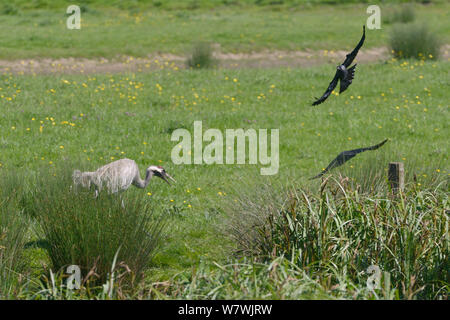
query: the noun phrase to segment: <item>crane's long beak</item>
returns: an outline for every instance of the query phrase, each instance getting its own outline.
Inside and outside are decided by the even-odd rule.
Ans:
[[[169,184],[170,186],[171,184],[167,178],[168,178],[174,182],[176,183],[176,180],[169,175],[170,174],[164,173],[166,174],[162,175],[163,180]]]

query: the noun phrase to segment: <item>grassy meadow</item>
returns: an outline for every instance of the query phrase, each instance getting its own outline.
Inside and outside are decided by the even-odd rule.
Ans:
[[[230,53],[237,53],[267,50],[347,50],[353,48],[355,40],[360,37],[361,28],[368,16],[366,12],[367,4],[319,5],[287,2],[283,5],[255,5],[245,1],[240,5],[217,5],[212,9],[206,3],[195,9],[179,9],[189,1],[164,1],[166,6],[173,4],[172,9],[152,6],[151,2],[129,7],[110,6],[100,3],[96,6],[86,1],[81,14],[82,32],[73,32],[66,28],[65,4],[61,0],[61,5],[56,7],[56,2],[28,11],[26,3],[11,5],[15,10],[2,10],[10,13],[0,15],[0,35],[2,42],[1,59],[15,59],[41,57],[99,57],[114,58],[118,55],[127,55],[144,57],[153,52],[158,52],[184,55],[190,49],[193,42],[202,41],[210,41],[220,45],[221,52]],[[422,7],[427,10],[416,10],[416,19],[429,23],[433,32],[437,33],[444,43],[450,43],[450,33],[448,4],[444,2]],[[381,47],[386,43],[392,23],[387,23],[365,44],[365,48]],[[381,4],[383,18],[389,18],[398,11],[396,6]]]
[[[303,68],[223,68],[187,69],[165,60],[152,60],[152,71],[94,74],[19,74],[6,71],[0,75],[0,283],[0,298],[142,298],[165,299],[262,298],[282,299],[335,298],[362,299],[448,299],[448,175],[448,123],[448,59],[422,55],[421,59],[393,59],[358,65],[353,85],[341,95],[333,93],[324,104],[312,108],[311,103],[324,92],[335,71],[335,63]],[[222,52],[245,52],[267,50],[349,50],[357,42],[366,19],[365,5],[298,5],[260,6],[245,2],[242,6],[225,6],[212,10],[202,2],[190,10],[173,5],[124,8],[86,1],[81,31],[65,30],[64,6],[31,8],[24,1],[15,1],[12,12],[0,14],[0,59],[9,60],[33,58],[145,56],[155,52],[187,55],[193,43],[204,40],[219,43]],[[172,132],[181,127],[193,132],[193,122],[202,120],[203,131],[209,128],[279,129],[279,172],[274,176],[260,176],[261,165],[175,165],[170,158],[176,142],[170,140]],[[162,165],[178,182],[170,186],[154,177],[145,191],[132,187],[124,194],[126,206],[122,208],[116,198],[105,197],[96,202],[90,193],[73,194],[70,175],[74,169],[93,171],[105,164],[124,157],[137,161],[142,175],[148,165]],[[51,287],[63,279],[62,267],[72,263],[82,263],[84,275],[95,266],[99,276],[72,297]],[[416,9],[416,20],[423,21],[439,16],[431,27],[444,45],[450,41],[449,4],[437,3]],[[388,137],[388,143],[379,150],[363,153],[334,171],[329,181],[311,180],[341,151],[377,144]],[[404,161],[406,174],[406,192],[399,198],[393,198],[386,181],[388,162]],[[392,274],[389,281],[384,276],[382,289],[367,290],[364,272],[369,265],[377,263]],[[388,36],[395,23],[377,31],[368,30],[364,49],[388,46]],[[143,273],[143,277],[116,279],[114,290],[105,292],[106,273],[114,262],[128,274]]]

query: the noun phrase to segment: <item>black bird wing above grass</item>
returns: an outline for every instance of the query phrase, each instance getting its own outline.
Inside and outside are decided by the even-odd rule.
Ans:
[[[364,148],[356,149],[351,151],[360,151],[356,153],[358,153],[370,150],[375,150],[379,148],[385,144],[388,140],[389,139],[386,139],[380,143],[373,146],[368,147]]]
[[[322,176],[330,170],[337,167],[342,165],[346,162],[354,157],[358,154],[365,151],[371,150],[375,150],[379,148],[385,144],[388,140],[389,139],[385,139],[385,140],[378,144],[373,146],[346,151],[341,152],[336,158],[332,160],[330,164],[319,174],[310,179],[314,179],[318,178]]]
[[[327,89],[321,98],[318,99],[312,104],[313,106],[318,105],[325,101],[331,93],[336,87],[339,80],[339,72],[337,71],[333,79],[330,83]]]
[[[364,42],[365,38],[365,24],[363,27],[363,34],[361,39],[355,48],[352,52],[346,55],[346,58],[344,62],[343,61],[343,65],[347,68],[349,67],[357,55]]]

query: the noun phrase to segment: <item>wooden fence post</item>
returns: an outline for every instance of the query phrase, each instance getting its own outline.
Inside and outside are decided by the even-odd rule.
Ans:
[[[391,162],[390,164],[389,162],[388,179],[389,183],[394,194],[397,194],[399,191],[402,192],[404,191],[404,166],[402,162]]]

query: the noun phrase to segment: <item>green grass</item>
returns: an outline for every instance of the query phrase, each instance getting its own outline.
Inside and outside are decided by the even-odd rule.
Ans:
[[[389,272],[390,289],[397,291],[396,295],[404,299],[446,299],[448,287],[448,254],[448,217],[444,210],[448,204],[448,183],[443,182],[438,191],[429,192],[419,191],[409,188],[398,198],[393,198],[387,186],[384,192],[372,192],[368,195],[359,193],[344,179],[339,180],[330,179],[319,195],[313,195],[302,188],[292,187],[286,191],[284,197],[279,195],[274,200],[270,200],[275,190],[271,187],[259,191],[255,199],[244,197],[230,211],[233,220],[228,224],[233,232],[233,237],[241,245],[237,248],[247,255],[252,254],[270,261],[280,256],[284,256],[311,277],[317,277],[322,281],[328,280],[328,287],[340,284],[341,279],[349,280],[354,284],[365,287],[367,276],[364,272],[370,265],[376,265],[385,272]]]
[[[22,192],[22,184],[15,173],[2,171],[0,174],[0,266],[0,299],[5,299],[12,298],[18,295],[21,285],[23,285],[24,276],[28,273],[23,255],[24,247],[29,237],[29,228],[30,220],[24,216],[18,206]]]
[[[200,258],[220,261],[226,253],[226,241],[218,236],[212,222],[222,218],[216,202],[225,198],[232,200],[242,184],[259,176],[259,166],[245,165],[226,166],[214,165],[198,165],[176,166],[171,162],[170,153],[176,142],[170,142],[172,127],[177,126],[192,129],[193,120],[203,120],[203,128],[280,128],[280,169],[278,175],[257,180],[286,181],[290,179],[304,181],[321,171],[340,151],[373,144],[389,137],[389,142],[377,152],[367,152],[350,161],[343,169],[349,170],[379,155],[384,155],[382,169],[391,161],[413,162],[419,184],[438,169],[442,175],[448,175],[448,128],[446,124],[448,113],[446,90],[441,84],[449,62],[431,62],[400,61],[386,64],[361,65],[350,90],[339,96],[332,95],[325,104],[315,108],[310,106],[313,97],[321,94],[329,80],[333,68],[327,65],[315,68],[291,70],[217,70],[175,71],[169,65],[159,72],[88,76],[67,75],[53,76],[1,76],[3,117],[0,121],[1,145],[0,170],[15,170],[22,168],[36,172],[43,166],[62,166],[65,159],[87,163],[86,168],[92,170],[115,159],[127,157],[137,160],[141,170],[150,164],[161,165],[179,182],[172,187],[154,178],[146,191],[131,187],[128,193],[145,197],[166,211],[172,225],[165,247],[155,258],[155,266],[149,277],[165,278],[198,262]],[[313,187],[319,182],[306,182]]]
[[[36,191],[32,196],[33,200],[24,208],[25,212],[32,211],[43,231],[37,235],[42,239],[46,239],[53,270],[59,270],[71,264],[78,265],[85,276],[91,269],[97,274],[97,280],[104,283],[110,270],[114,256],[118,251],[118,261],[127,267],[133,277],[139,281],[161,241],[161,218],[155,218],[155,211],[143,197],[135,198],[111,196],[107,194],[103,194],[95,200],[91,192],[72,189],[72,176],[73,164],[68,164],[55,170],[50,169],[39,169],[37,183],[34,187]]]
[[[213,264],[201,262],[195,269],[177,275],[169,283],[155,283],[138,293],[138,298],[163,299],[171,298],[184,299],[332,299],[337,298],[326,287],[319,284],[286,258],[278,258],[270,263],[257,262],[246,259],[237,262],[222,264],[215,263]],[[358,298],[366,298],[370,297],[369,291],[363,288],[358,294]],[[351,293],[342,291],[337,294],[338,298],[351,298]]]
[[[102,57],[113,58],[119,55],[129,55],[143,57],[156,52],[170,53],[187,56],[194,42],[202,41],[220,44],[220,50],[224,52],[242,52],[261,51],[265,49],[276,50],[348,50],[354,47],[356,41],[360,38],[361,28],[368,17],[366,10],[367,4],[347,6],[300,6],[292,10],[288,6],[276,11],[271,7],[250,6],[244,10],[238,6],[229,6],[208,10],[201,8],[197,10],[164,10],[160,8],[144,7],[138,10],[119,9],[114,7],[96,7],[82,14],[81,30],[66,30],[66,18],[64,9],[21,10],[17,15],[0,15],[1,59],[14,59],[48,57]],[[438,32],[444,43],[450,43],[449,4],[440,3],[426,6],[417,6],[417,21],[434,21],[432,31]],[[369,31],[364,48],[384,47],[392,26],[384,23],[381,30]],[[392,8],[381,5],[382,13]]]
[[[164,1],[152,0],[145,0],[124,2],[121,0],[81,0],[79,5],[87,10],[92,6],[109,7],[124,9],[138,9],[155,7],[168,10],[183,9],[187,10],[235,7],[247,9],[253,7],[265,7],[271,9],[282,9],[316,5],[325,5],[327,4],[336,5],[336,1],[330,0],[282,0],[278,1],[266,0],[190,0],[186,1],[182,0],[168,0]],[[64,8],[68,5],[66,0],[42,0],[38,1],[16,0],[12,0],[9,5],[22,10],[49,8]],[[392,0],[391,3],[398,3],[415,2],[422,3],[427,2],[422,0],[411,1],[403,0]],[[340,4],[353,3],[364,3],[364,1],[358,0],[342,0]],[[433,0],[429,3],[441,3],[446,1],[440,0]]]
[[[388,138],[392,139],[379,152],[391,153],[392,160],[419,156],[411,151],[420,148],[420,156],[425,165],[437,156],[445,156],[447,152],[445,116],[448,112],[445,88],[441,85],[448,62],[417,61],[412,60],[359,66],[352,89],[339,96],[333,95],[320,107],[309,106],[316,96],[322,94],[335,68],[328,65],[308,69],[226,70],[176,71],[167,65],[160,72],[88,76],[68,75],[38,76],[1,76],[2,103],[5,116],[1,120],[2,152],[0,160],[4,169],[24,166],[34,168],[43,165],[55,165],[64,158],[90,160],[89,168],[93,169],[106,162],[123,157],[133,158],[142,166],[149,163],[167,165],[167,170],[182,179],[193,180],[187,187],[195,192],[198,178],[190,177],[200,170],[224,172],[233,176],[234,167],[220,166],[187,166],[182,176],[178,171],[182,169],[171,164],[170,151],[176,143],[170,141],[171,133],[175,126],[193,130],[194,120],[203,120],[204,131],[208,128],[280,128],[281,172],[291,171],[301,173],[308,177],[320,172],[339,151],[357,146],[366,146]],[[180,186],[170,187],[153,180],[149,188],[158,187],[166,194],[181,191]],[[254,166],[243,166],[239,170],[257,171]],[[368,152],[357,157],[363,160],[371,157],[372,153]],[[222,190],[205,188],[202,193]]]

